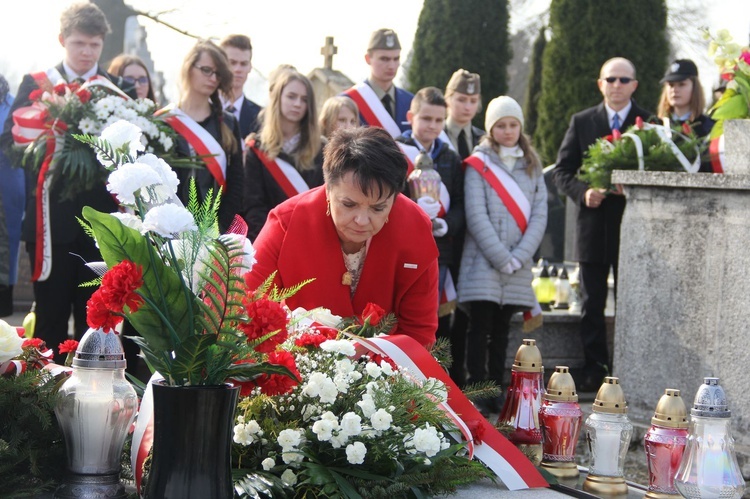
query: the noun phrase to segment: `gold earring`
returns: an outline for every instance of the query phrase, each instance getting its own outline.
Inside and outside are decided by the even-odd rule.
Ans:
[[[327,200],[327,203],[326,216],[330,216],[330,200]]]

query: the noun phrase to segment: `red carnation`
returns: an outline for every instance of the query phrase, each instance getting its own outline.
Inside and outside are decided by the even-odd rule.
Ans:
[[[374,326],[378,325],[385,314],[385,310],[375,303],[369,302],[365,307],[362,313],[361,320],[363,324],[369,320],[369,324]]]
[[[22,348],[32,347],[38,349],[39,349],[43,348],[45,344],[43,340],[39,338],[30,338],[25,340],[22,344]]]
[[[76,92],[80,89],[81,85],[76,81],[75,81],[68,84],[68,88],[72,91],[70,92]]]
[[[621,135],[622,135],[620,131],[616,129],[615,128],[612,132],[613,141],[617,141],[621,139]]]
[[[720,76],[723,80],[728,81],[732,81],[734,77],[735,76],[731,73],[727,72],[726,73],[722,73]]]
[[[310,346],[314,348],[318,348],[323,342],[328,340],[329,338],[322,334],[304,333],[294,341],[295,345],[299,347],[305,347]]]
[[[30,92],[29,96],[29,100],[36,101],[40,100],[44,92],[43,90],[38,88]]]
[[[276,346],[286,340],[288,334],[286,329],[288,321],[286,312],[281,304],[277,302],[263,298],[254,301],[245,297],[243,301],[245,306],[249,321],[239,326],[246,336],[249,343],[255,341],[273,332],[277,333],[254,347],[256,351],[264,353],[273,352],[276,348]]]
[[[692,129],[689,123],[687,122],[683,122],[682,125],[682,132],[686,135],[691,135],[692,133]]]
[[[640,116],[636,116],[635,123],[637,129],[642,130],[643,128],[644,123],[642,118]]]
[[[75,340],[69,339],[59,344],[58,349],[59,354],[75,352],[78,346],[79,342]]]
[[[64,96],[66,91],[67,85],[64,83],[60,83],[56,85],[55,85],[53,89],[53,90],[57,95]]]
[[[472,419],[465,421],[472,435],[474,444],[479,445],[483,443],[483,436],[484,438],[486,427],[485,429],[486,420],[478,419]]]
[[[293,374],[294,378],[283,375],[272,374],[270,375],[263,375],[258,378],[256,382],[262,393],[269,396],[274,396],[289,393],[300,381],[300,374],[297,369],[294,357],[291,353],[282,350],[269,353],[268,360],[269,364],[284,366]]]
[[[103,276],[101,290],[103,299],[108,307],[114,312],[121,313],[126,305],[129,309],[129,313],[135,313],[144,302],[143,298],[134,292],[143,285],[142,274],[142,267],[127,260],[124,261],[114,266]]]
[[[101,329],[107,333],[123,320],[123,317],[115,314],[108,304],[104,296],[103,289],[101,288],[92,294],[87,303],[87,322],[90,328]]]
[[[89,90],[85,89],[81,89],[76,92],[76,94],[82,104],[86,104],[89,101],[91,97],[91,93]]]
[[[398,366],[390,357],[370,352],[365,356],[372,362],[380,366],[382,361],[384,361],[390,365],[394,371],[398,371]]]

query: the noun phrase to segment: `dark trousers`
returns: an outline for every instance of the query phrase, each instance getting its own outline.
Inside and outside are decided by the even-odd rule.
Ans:
[[[506,354],[511,316],[520,309],[515,306],[509,305],[501,306],[496,303],[487,301],[470,302],[470,324],[468,330],[468,345],[466,358],[469,378],[468,384],[489,380],[501,385],[504,375]]]
[[[580,285],[582,304],[580,331],[584,351],[585,361],[584,371],[588,374],[595,375],[603,374],[606,370],[611,374],[605,319],[605,311],[608,294],[608,286],[607,281],[611,265],[613,271],[616,291],[617,273],[617,264],[606,264],[581,262],[579,266],[580,270]]]
[[[59,344],[68,339],[68,323],[72,311],[74,319],[75,338],[79,340],[88,328],[86,320],[86,303],[97,287],[96,286],[80,287],[80,284],[97,278],[96,274],[85,265],[86,262],[101,261],[101,256],[93,242],[87,235],[69,244],[52,244],[52,266],[50,274],[46,280],[33,282],[34,297],[36,304],[36,327],[34,336],[45,341],[48,348],[52,348],[56,351]],[[32,270],[34,266],[36,244],[27,242],[26,246],[31,262]],[[64,364],[65,355],[55,355],[55,363]]]

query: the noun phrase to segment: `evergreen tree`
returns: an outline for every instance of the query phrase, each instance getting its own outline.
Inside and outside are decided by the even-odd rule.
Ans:
[[[531,65],[524,106],[525,124],[525,133],[532,137],[536,129],[539,111],[538,107],[542,89],[542,70],[543,54],[547,43],[546,38],[546,28],[542,26],[532,48]]]
[[[668,62],[669,45],[666,35],[667,10],[665,0],[631,0],[624,2],[593,0],[552,0],[550,11],[550,28],[552,35],[543,56],[542,89],[537,126],[533,140],[545,163],[553,163],[572,114],[601,102],[602,98],[596,84],[601,66],[608,59],[618,56],[631,60],[637,69],[638,89],[633,96],[643,108],[654,111],[660,92],[659,81]]]
[[[414,42],[413,54],[408,71],[409,90],[416,91],[429,85],[444,89],[453,72],[461,68],[480,74],[483,104],[507,91],[507,66],[511,59],[511,51],[508,30],[508,0],[425,0],[420,16]],[[483,123],[483,116],[478,115],[476,122]]]

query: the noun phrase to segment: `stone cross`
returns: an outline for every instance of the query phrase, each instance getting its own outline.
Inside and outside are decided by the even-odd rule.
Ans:
[[[325,45],[321,49],[321,55],[324,55],[324,68],[330,70],[332,69],[332,65],[333,57],[337,52],[337,47],[335,46],[333,40],[335,39],[332,37],[326,37]]]

